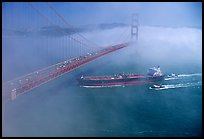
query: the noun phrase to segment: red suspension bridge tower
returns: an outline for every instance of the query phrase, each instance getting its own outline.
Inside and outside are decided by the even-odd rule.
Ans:
[[[133,13],[132,16],[131,32],[131,38],[133,42],[137,42],[138,38],[138,13]]]

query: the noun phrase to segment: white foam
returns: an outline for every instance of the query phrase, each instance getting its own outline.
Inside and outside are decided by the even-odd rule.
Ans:
[[[166,78],[163,80],[170,80],[181,79],[177,77],[172,77],[170,78]]]
[[[198,76],[202,76],[202,73],[196,73],[192,74],[181,74],[177,76],[179,77],[185,77]]]
[[[202,84],[202,82],[195,82],[191,83],[185,83],[181,84],[169,85],[164,85],[163,84],[164,88],[153,88],[149,87],[149,89],[159,90],[170,89],[181,88],[190,87],[197,86],[201,86]]]
[[[110,86],[81,86],[79,87],[92,88],[100,88],[113,87],[125,87],[122,85],[114,85]]]

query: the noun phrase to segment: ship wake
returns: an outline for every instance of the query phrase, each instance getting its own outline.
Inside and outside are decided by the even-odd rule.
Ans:
[[[180,74],[174,77],[168,77],[164,79],[165,81],[174,80],[182,79],[188,77],[201,76],[202,76],[202,73],[195,73],[191,74]]]
[[[175,84],[171,84],[167,85],[169,84],[165,85],[161,85],[164,87],[160,88],[155,88],[149,87],[149,89],[158,90],[173,89],[179,88],[194,87],[199,86],[197,87],[202,86],[202,82],[193,82],[191,83],[187,83]]]
[[[108,86],[81,86],[79,87],[90,88],[106,88],[119,87],[124,87],[124,85],[112,85]]]

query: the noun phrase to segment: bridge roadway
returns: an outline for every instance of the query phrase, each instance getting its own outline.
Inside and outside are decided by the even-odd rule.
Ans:
[[[100,50],[96,52],[91,53],[87,53],[86,55],[81,56],[66,60],[56,64],[34,72],[18,78],[14,80],[8,82],[4,85],[3,86],[3,97],[5,97],[7,99],[12,100],[16,99],[16,97],[25,93],[47,82],[65,74],[86,64],[98,58],[107,54],[115,51],[128,46],[128,43],[122,43],[124,44],[120,44],[108,47],[104,49]]]

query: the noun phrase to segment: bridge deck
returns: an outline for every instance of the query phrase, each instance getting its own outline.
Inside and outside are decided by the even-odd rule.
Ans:
[[[86,64],[98,58],[107,54],[115,51],[119,49],[123,48],[127,46],[127,44],[118,44],[120,45],[115,45],[96,52],[90,53],[89,53],[86,55],[77,57],[67,60],[61,62],[51,66],[45,68],[26,75],[22,77],[20,77],[14,80],[7,82],[3,87],[3,97],[13,100],[18,96],[23,94],[47,82],[65,74]]]

